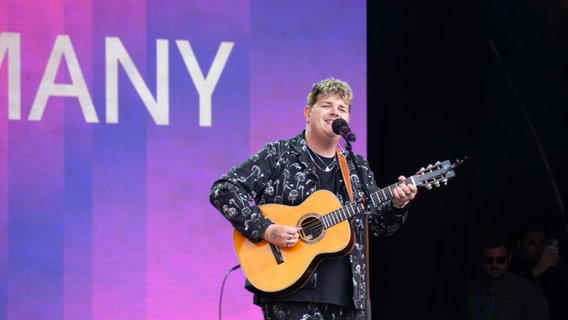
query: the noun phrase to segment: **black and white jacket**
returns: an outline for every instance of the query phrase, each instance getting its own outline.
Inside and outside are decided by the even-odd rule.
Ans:
[[[269,225],[273,223],[261,213],[258,205],[273,203],[294,206],[300,204],[318,189],[318,178],[316,168],[308,154],[304,132],[287,140],[280,140],[268,144],[239,165],[234,167],[213,184],[210,195],[210,201],[243,236],[254,242],[262,241],[261,236]],[[355,242],[353,249],[349,254],[352,267],[353,281],[353,300],[356,308],[365,309],[366,289],[365,275],[367,271],[365,260],[365,225],[361,216],[356,216],[351,222],[354,230]],[[406,220],[408,207],[401,209],[394,208],[390,200],[381,203],[372,210],[366,211],[369,233],[377,237],[391,236]],[[370,170],[368,162],[359,155],[355,155],[360,171],[356,170],[353,160],[348,162],[350,177],[353,193],[354,201],[362,201],[365,194],[363,184],[370,193],[378,191],[373,172]],[[335,166],[339,186],[335,189],[340,191],[335,195],[342,205],[348,204],[350,200],[339,167]],[[357,172],[363,173],[361,179]]]

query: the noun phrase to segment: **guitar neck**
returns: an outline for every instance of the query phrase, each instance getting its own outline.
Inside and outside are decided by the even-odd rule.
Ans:
[[[415,178],[414,176],[413,176],[401,182],[397,182],[374,193],[372,193],[370,197],[372,202],[375,206],[393,198],[393,195],[392,190],[402,184],[414,184]]]
[[[334,225],[344,221],[364,211],[366,207],[366,204],[361,202],[354,202],[356,203],[351,203],[339,209],[326,214],[322,218],[323,224],[326,229]],[[398,182],[373,193],[370,196],[372,203],[376,206],[392,198],[393,197],[392,190],[403,182]],[[412,181],[413,177],[412,177],[404,181],[404,183],[407,181]]]

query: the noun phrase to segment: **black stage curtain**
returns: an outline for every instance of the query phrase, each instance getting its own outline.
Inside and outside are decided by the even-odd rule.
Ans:
[[[455,170],[456,176],[444,186],[430,190],[422,189],[413,204],[406,224],[392,237],[371,240],[371,284],[373,319],[386,320],[422,319],[461,319],[464,308],[467,285],[478,273],[477,246],[483,236],[496,232],[512,238],[520,225],[537,217],[545,218],[566,248],[565,206],[568,201],[568,181],[565,166],[568,162],[567,121],[568,56],[567,41],[568,6],[561,7],[563,1],[543,0],[461,1],[439,0],[368,1],[368,156],[380,187],[394,183],[399,174],[412,175],[419,169],[437,161],[468,158]]]

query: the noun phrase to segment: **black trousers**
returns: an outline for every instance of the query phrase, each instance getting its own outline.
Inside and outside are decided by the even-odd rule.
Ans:
[[[270,301],[262,303],[262,312],[265,320],[350,320],[367,320],[365,310],[358,310],[354,308],[348,308],[330,304],[294,302],[277,302]]]

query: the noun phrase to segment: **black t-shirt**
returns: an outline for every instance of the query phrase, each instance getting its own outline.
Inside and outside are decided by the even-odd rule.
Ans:
[[[323,259],[318,266],[312,276],[303,287],[291,294],[282,297],[270,298],[266,300],[296,302],[307,302],[326,303],[338,305],[344,307],[353,307],[353,302],[352,297],[353,293],[352,272],[348,253],[347,255],[343,256]],[[326,172],[318,168],[319,184],[319,189],[327,189],[335,194],[339,189],[339,177],[341,173],[339,165],[336,165],[333,170]],[[331,162],[333,158],[323,158]]]

